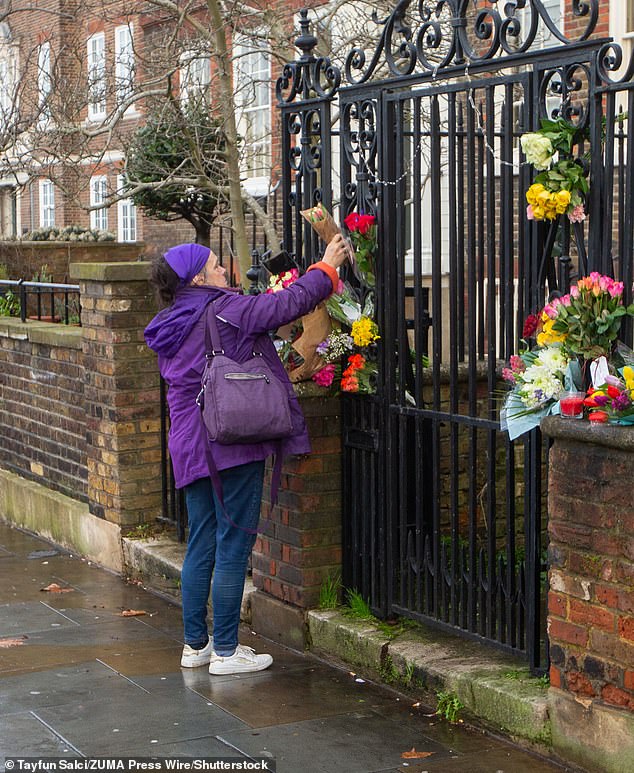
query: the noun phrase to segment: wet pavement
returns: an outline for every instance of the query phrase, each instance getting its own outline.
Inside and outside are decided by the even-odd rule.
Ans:
[[[35,537],[0,524],[0,766],[3,770],[5,757],[219,757],[245,760],[262,757],[275,759],[278,773],[424,773],[560,773],[563,769],[480,732],[430,716],[432,709],[412,706],[412,700],[322,662],[311,655],[290,651],[242,630],[241,642],[274,655],[271,669],[252,675],[210,676],[205,668],[186,670],[179,667],[182,631],[179,607]],[[403,752],[430,752],[427,758],[402,758]],[[138,616],[121,616],[126,609],[146,612]],[[53,584],[68,591],[41,590]]]

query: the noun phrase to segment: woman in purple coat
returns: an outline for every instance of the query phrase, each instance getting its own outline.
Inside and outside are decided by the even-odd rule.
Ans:
[[[185,489],[189,529],[188,545],[181,576],[185,644],[180,664],[184,667],[209,666],[210,674],[231,674],[263,670],[273,662],[269,654],[259,654],[238,643],[239,618],[248,558],[254,543],[260,512],[265,459],[272,454],[281,459],[284,455],[309,453],[310,449],[305,423],[296,397],[268,333],[308,313],[337,288],[337,269],[347,258],[343,238],[338,236],[328,245],[323,260],[312,265],[307,273],[287,288],[274,294],[246,296],[227,286],[226,272],[213,252],[198,244],[185,244],[170,249],[153,264],[152,281],[164,307],[145,329],[146,344],[158,354],[159,371],[169,386],[168,397],[170,420],[169,448],[177,487]],[[292,418],[292,435],[280,440],[248,444],[224,445],[209,441],[196,400],[205,363],[205,311],[213,300],[223,350],[232,360],[245,361],[256,349],[288,388]],[[206,618],[210,584],[212,589],[213,641],[209,638]],[[218,500],[211,478],[218,470],[222,488],[222,504]]]

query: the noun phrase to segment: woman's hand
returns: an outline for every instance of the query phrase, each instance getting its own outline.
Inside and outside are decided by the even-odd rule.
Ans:
[[[340,267],[346,260],[348,256],[347,246],[344,238],[341,234],[337,234],[327,246],[322,260],[329,265],[336,269]]]

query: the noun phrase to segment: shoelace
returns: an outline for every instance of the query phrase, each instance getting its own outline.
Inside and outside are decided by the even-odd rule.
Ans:
[[[255,650],[252,648],[245,645],[238,645],[234,654],[234,656],[241,655],[245,657],[249,660],[256,660]]]

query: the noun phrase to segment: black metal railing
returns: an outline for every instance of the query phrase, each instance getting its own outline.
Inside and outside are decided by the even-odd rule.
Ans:
[[[28,319],[67,324],[81,325],[80,289],[78,285],[64,283],[40,282],[21,280],[0,280],[0,300],[4,316],[19,316],[24,323]]]

